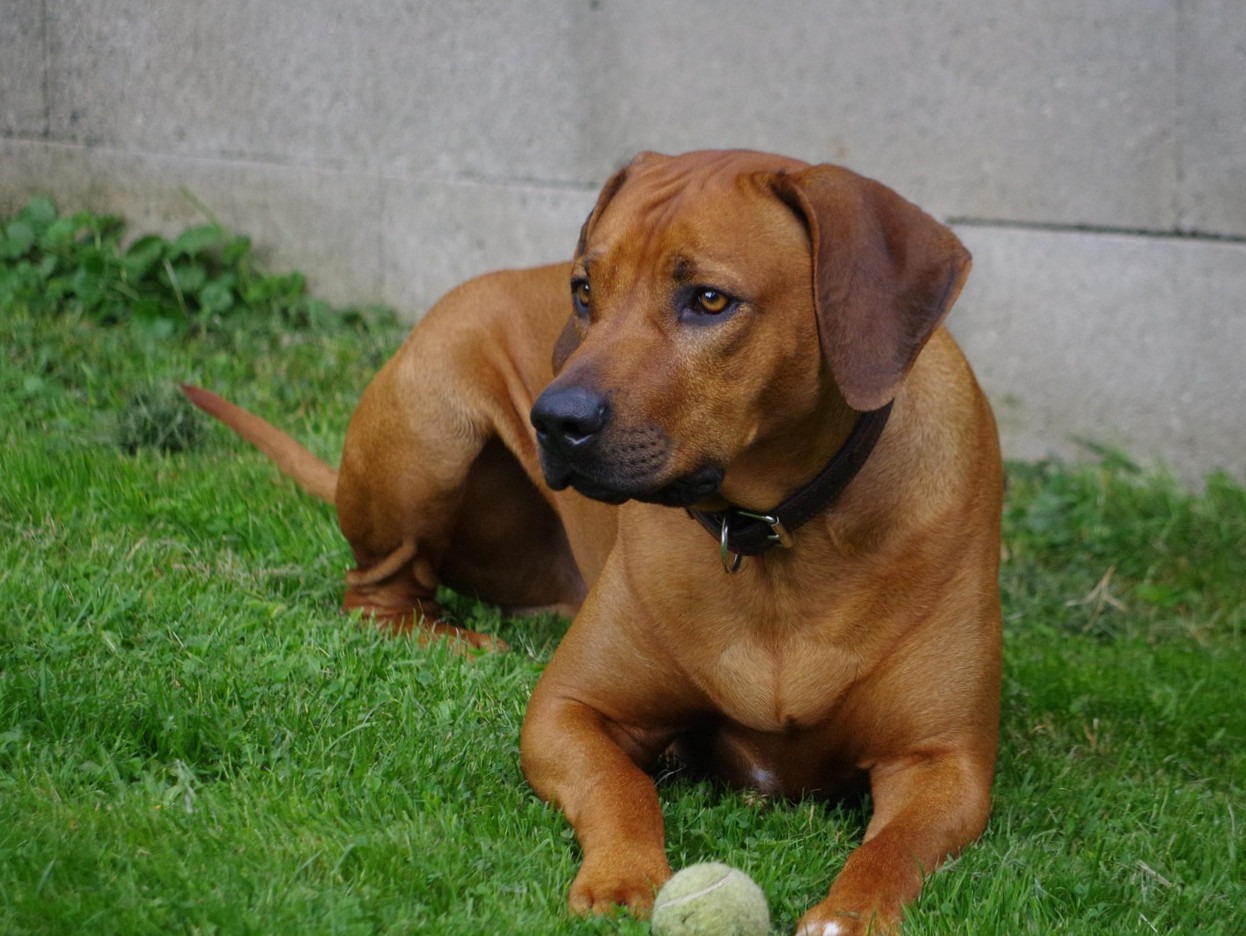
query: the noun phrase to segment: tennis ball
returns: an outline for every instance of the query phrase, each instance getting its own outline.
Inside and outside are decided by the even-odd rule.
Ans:
[[[765,895],[757,884],[744,872],[721,863],[700,863],[684,868],[667,881],[657,895],[651,918],[651,932],[657,936],[767,936],[770,930],[769,911]]]

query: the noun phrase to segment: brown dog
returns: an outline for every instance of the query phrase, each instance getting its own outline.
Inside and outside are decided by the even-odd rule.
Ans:
[[[655,784],[645,771],[666,751],[737,784],[780,795],[834,795],[867,778],[875,809],[864,840],[799,929],[815,936],[892,930],[928,873],[980,833],[987,818],[997,739],[1001,630],[997,577],[1002,474],[995,427],[987,403],[953,341],[940,326],[968,274],[969,256],[952,233],[887,188],[840,168],[745,152],[706,152],[672,158],[643,154],[606,183],[570,265],[494,274],[466,284],[438,303],[369,386],[350,425],[339,475],[267,424],[200,390],[191,397],[266,450],[306,488],[333,502],[356,557],[345,602],[390,622],[489,643],[438,621],[432,593],[440,582],[510,606],[581,606],[530,701],[521,744],[524,772],[537,793],[562,808],[575,828],[584,856],[569,897],[573,910],[600,912],[620,903],[643,915],[669,872]]]

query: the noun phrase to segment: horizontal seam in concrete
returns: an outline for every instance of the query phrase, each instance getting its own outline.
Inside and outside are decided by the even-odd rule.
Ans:
[[[219,156],[116,147],[107,144],[51,139],[21,134],[0,134],[0,142],[45,147],[67,152],[94,153],[116,157],[126,157],[167,160],[171,162],[197,163],[271,170],[284,169],[339,176],[349,174],[338,168],[308,163],[299,163],[242,156]],[[362,176],[367,173],[355,173]]]
[[[1198,241],[1213,243],[1246,245],[1246,236],[1198,230],[1139,228],[1116,226],[984,218],[965,216],[956,216],[945,219],[949,225],[989,229],[1006,229],[1063,234],[1113,235],[1155,239]],[[4,135],[0,140],[74,152],[107,154],[116,157],[154,158],[178,162],[244,167],[276,172],[284,170],[338,177],[349,174],[340,168],[242,157],[228,157],[116,148],[112,146],[46,139],[22,135]],[[582,194],[591,194],[599,189],[596,184],[532,177],[493,178],[466,174],[442,177],[411,178],[385,173],[356,173],[377,181],[428,182],[489,188],[528,188],[533,190]]]
[[[237,155],[212,155],[126,148],[87,142],[59,140],[20,134],[0,134],[0,141],[46,147],[66,152],[97,153],[121,158],[128,157],[257,169],[279,172],[285,170],[332,176],[354,175],[383,182],[420,183],[435,183],[493,188],[523,188],[579,194],[593,194],[601,187],[595,183],[548,179],[533,177],[494,178],[464,174],[445,176],[405,176],[383,171],[350,171],[341,167]]]
[[[1154,239],[1189,240],[1233,244],[1246,244],[1246,236],[1194,230],[1172,230],[1089,225],[964,217],[952,217],[944,219],[948,225],[980,228],[1011,229],[1063,234],[1083,234],[1124,236]]]

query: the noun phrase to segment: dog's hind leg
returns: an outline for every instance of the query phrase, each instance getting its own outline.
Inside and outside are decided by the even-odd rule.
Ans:
[[[417,327],[402,348],[368,385],[348,429],[335,493],[339,524],[354,552],[357,567],[347,574],[346,609],[361,611],[389,628],[425,636],[460,638],[472,646],[497,647],[496,639],[448,624],[435,598],[440,585],[509,607],[558,606],[570,610],[580,603],[586,589],[558,512],[540,485],[535,446],[527,420],[531,392],[516,379],[502,377],[509,364],[498,348],[444,313]]]
[[[411,366],[412,353],[400,354],[383,368],[366,390],[348,428],[336,493],[339,526],[352,548],[357,566],[347,573],[343,610],[361,612],[389,632],[427,638],[451,637],[476,647],[497,648],[496,639],[448,624],[436,599],[443,564],[451,547],[469,471],[485,442],[479,431],[453,416],[454,402],[420,368]]]

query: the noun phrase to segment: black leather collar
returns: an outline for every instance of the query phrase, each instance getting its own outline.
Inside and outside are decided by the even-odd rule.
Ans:
[[[802,525],[831,506],[867,461],[883,431],[893,404],[889,403],[879,409],[861,414],[844,443],[818,475],[772,510],[763,514],[732,507],[720,512],[688,511],[720,543],[724,568],[728,571],[737,571],[743,556],[759,555],[778,545],[791,546],[791,534]]]

